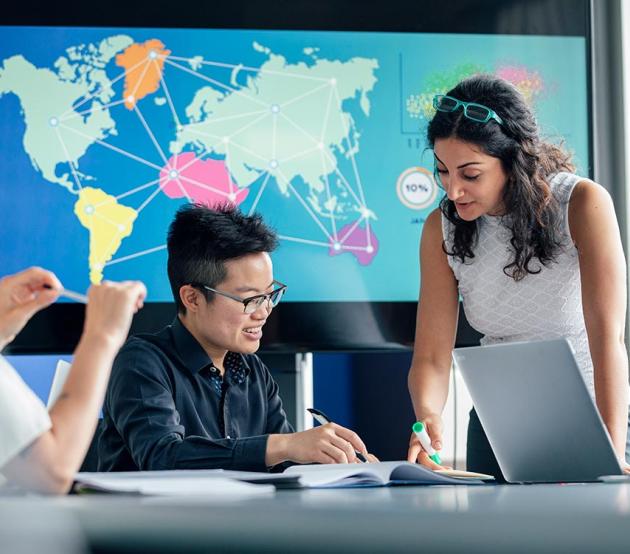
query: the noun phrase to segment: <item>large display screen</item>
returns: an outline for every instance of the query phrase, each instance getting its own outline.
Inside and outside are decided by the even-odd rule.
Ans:
[[[554,141],[564,140],[582,173],[589,174],[588,80],[585,36],[561,36],[348,31],[4,26],[0,43],[0,211],[3,221],[0,266],[4,275],[34,264],[54,270],[66,288],[81,292],[101,280],[141,279],[148,287],[149,310],[141,319],[143,328],[157,328],[173,316],[172,298],[166,274],[166,230],[177,208],[186,202],[233,203],[246,213],[260,212],[280,236],[280,246],[273,256],[275,277],[289,286],[276,322],[270,321],[271,346],[334,348],[346,346],[376,347],[409,342],[413,333],[413,304],[417,299],[419,283],[418,245],[424,221],[442,196],[433,179],[433,156],[425,142],[426,124],[432,116],[431,99],[478,71],[500,75],[520,89],[535,111],[543,133]],[[35,342],[64,351],[71,341],[59,338]],[[55,306],[56,317],[75,315],[76,307]]]

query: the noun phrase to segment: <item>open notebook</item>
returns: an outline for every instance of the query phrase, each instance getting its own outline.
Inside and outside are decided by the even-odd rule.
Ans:
[[[443,485],[482,484],[486,481],[495,480],[492,476],[483,474],[452,470],[433,471],[420,465],[402,461],[390,461],[365,464],[337,464],[303,465],[293,466],[284,471],[282,475],[294,475],[299,476],[301,485],[305,487],[339,488],[344,487],[402,485]]]

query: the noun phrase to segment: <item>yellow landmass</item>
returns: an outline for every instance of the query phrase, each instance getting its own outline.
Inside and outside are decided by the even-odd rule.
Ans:
[[[86,187],[80,191],[79,198],[74,207],[74,212],[83,226],[87,228],[90,234],[89,253],[90,281],[95,284],[100,283],[103,277],[103,267],[112,257],[119,248],[123,239],[131,234],[137,213],[134,209],[120,205],[114,197],[96,188]]]
[[[163,43],[157,39],[152,39],[141,44],[135,43],[130,46],[122,53],[116,56],[116,64],[125,69],[124,104],[127,109],[132,110],[137,102],[158,89],[164,64],[164,56],[170,55],[171,51],[166,49]]]

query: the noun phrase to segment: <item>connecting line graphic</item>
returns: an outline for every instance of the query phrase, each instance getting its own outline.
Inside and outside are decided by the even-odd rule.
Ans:
[[[69,121],[73,119],[80,118],[84,118],[90,115],[95,112],[104,111],[111,108],[125,103],[124,99],[104,104],[97,103],[90,108],[80,112],[76,112],[59,118],[60,121]]]
[[[248,95],[237,89],[209,77],[203,75],[195,71],[170,61],[168,57],[164,57],[164,62],[185,72],[193,75],[203,80],[228,91],[233,94],[240,96],[257,104],[263,106],[268,105],[263,101],[259,100]]]
[[[278,235],[279,239],[298,243],[324,247],[329,248],[331,244],[324,242],[311,240],[283,235]]]
[[[256,197],[247,215],[252,215],[254,212],[263,193],[270,179],[271,174],[268,172],[264,172],[264,180],[262,186],[260,187]]]
[[[154,67],[160,74],[160,79],[161,87],[165,94],[170,109],[178,131],[182,126],[176,110],[168,87],[164,78],[164,75],[159,66],[156,60],[153,60]]]
[[[160,179],[158,178],[128,191],[117,196],[111,198],[99,203],[95,204],[94,207],[95,208],[101,207],[119,200],[156,185],[160,182]]]
[[[149,67],[151,64],[151,59],[149,58],[144,62],[144,66],[140,77],[137,81],[133,90],[130,95],[126,100],[131,104],[135,105],[136,101],[135,97],[139,88],[141,85],[145,77]],[[131,73],[130,71],[125,73]]]
[[[164,185],[160,184],[150,195],[136,210],[137,214],[139,215],[150,203],[157,195],[158,193],[162,192]]]
[[[147,133],[157,150],[165,165],[168,166],[169,163],[163,151],[146,121],[138,107],[137,104],[134,104],[134,110],[141,122]]]
[[[326,78],[309,76],[298,73],[294,74],[271,70],[237,64],[231,64],[227,63],[202,60],[198,61],[192,58],[176,57],[178,56],[169,55],[167,59],[189,63],[194,62],[207,66],[218,67],[229,69],[236,69],[253,72],[257,74],[268,75],[274,75],[299,79],[309,80],[322,82],[329,80]]]
[[[143,256],[166,249],[167,245],[165,244],[160,246],[141,251],[133,254],[114,259],[104,264],[104,267],[110,266],[119,263]]]
[[[55,131],[68,162],[78,191],[83,189],[77,168],[72,160],[61,131],[71,133],[158,172],[158,177],[94,205],[94,210],[149,189],[155,188],[134,210],[138,217],[169,184],[173,182],[190,203],[200,196],[193,189],[202,190],[234,203],[240,190],[231,177],[239,167],[258,175],[240,187],[260,186],[247,213],[254,213],[273,179],[295,199],[322,235],[323,240],[283,233],[279,235],[280,240],[337,251],[374,252],[370,227],[371,211],[367,208],[363,186],[355,156],[358,150],[354,120],[343,111],[336,78],[314,76],[192,58],[153,53],[123,71],[105,87],[98,88],[60,116],[55,117]],[[158,165],[144,156],[127,150],[103,140],[103,135],[94,137],[69,123],[74,120],[86,120],[95,112],[109,112],[134,113],[163,163]],[[191,76],[210,85],[224,95],[221,102],[233,95],[251,104],[256,109],[227,113],[205,112],[202,121],[181,122],[172,91],[172,81],[176,76]],[[231,86],[196,69],[214,68],[232,70],[231,83],[235,84],[238,71],[250,72],[253,80],[269,75],[303,82],[291,98],[262,98],[258,88],[250,90],[249,86]],[[169,148],[164,148],[153,131],[148,112],[139,106],[147,94],[144,81],[151,77],[163,93],[176,130],[176,137]],[[194,168],[209,159],[222,160],[227,172],[226,191],[198,179],[199,174],[205,170]],[[332,194],[332,176],[336,187],[350,195],[360,216],[351,224],[338,229],[339,200]],[[302,101],[310,111],[314,102],[318,103],[318,95],[322,96],[320,125],[310,131],[284,110],[292,105],[292,113],[300,113],[299,105]],[[303,197],[292,180],[299,175],[299,160],[320,166],[319,181],[305,181],[311,192],[311,197]],[[129,94],[106,103],[100,103],[99,96],[108,90],[116,95],[113,85],[139,71],[140,75]],[[338,165],[331,149],[336,148],[343,152],[345,146],[356,190]],[[110,260],[97,269],[158,252],[167,247],[163,245]],[[115,228],[111,248],[126,227],[94,211],[95,215]],[[225,134],[211,132],[214,128],[227,122],[236,124]],[[253,147],[252,136],[259,137],[268,132],[268,141],[262,141],[260,149]],[[328,129],[338,129],[342,136],[327,144]],[[333,107],[338,112],[340,127],[331,123]],[[316,194],[321,194],[325,202],[321,208]],[[313,82],[313,87],[304,91],[304,83]],[[80,107],[93,100],[89,108],[79,111]],[[359,238],[352,236],[363,225]],[[182,139],[183,132],[193,136]]]
[[[76,129],[60,123],[58,127],[65,129],[85,138],[92,142],[100,145],[113,151],[159,171],[163,168],[149,161],[124,150],[95,137],[93,137]]]
[[[92,100],[102,93],[105,89],[98,87],[97,86],[96,90],[84,98],[78,103],[67,110],[59,116],[59,119],[63,119],[69,114],[74,114],[79,107]],[[133,71],[137,68],[146,61],[142,60],[137,63],[128,70],[123,72],[115,78],[109,82],[106,90],[109,90],[113,91],[113,85],[127,76],[127,74]]]

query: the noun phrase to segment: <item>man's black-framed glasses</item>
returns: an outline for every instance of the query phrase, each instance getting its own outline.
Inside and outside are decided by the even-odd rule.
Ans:
[[[276,280],[271,283],[276,288],[269,293],[256,295],[244,298],[212,288],[204,284],[192,284],[197,288],[202,288],[211,292],[215,293],[243,304],[245,314],[250,314],[256,311],[267,302],[268,308],[273,308],[280,302],[288,286]]]

